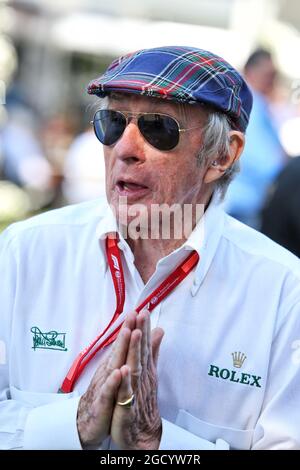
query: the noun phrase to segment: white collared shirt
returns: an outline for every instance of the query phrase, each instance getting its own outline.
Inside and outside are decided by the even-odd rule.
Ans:
[[[201,449],[205,438],[213,444],[220,438],[236,449],[300,449],[300,272],[298,259],[262,235],[225,215],[215,197],[199,223],[185,244],[158,262],[155,272],[145,286],[135,266],[133,254],[125,240],[120,240],[126,288],[125,312],[132,311],[187,255],[189,250],[198,250],[200,262],[182,283],[151,312],[152,327],[161,326],[165,332],[158,363],[159,391],[159,406],[163,422],[161,449]],[[79,397],[87,388],[103,353],[99,353],[84,371],[71,394],[57,394],[58,390],[75,357],[105,328],[115,310],[115,293],[105,254],[103,236],[115,228],[115,222],[106,202],[94,201],[53,211],[11,226],[0,236],[0,448],[81,449],[76,426],[76,416]]]

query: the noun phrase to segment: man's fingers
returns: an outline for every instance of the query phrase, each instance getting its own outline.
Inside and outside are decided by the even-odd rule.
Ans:
[[[120,332],[117,338],[113,347],[112,352],[109,358],[107,365],[108,370],[111,371],[119,368],[125,363],[127,355],[130,342],[131,335],[131,331],[128,327],[123,327]]]
[[[113,412],[115,404],[115,400],[122,378],[121,372],[119,369],[113,371],[108,377],[100,389],[97,389],[91,384],[88,390],[81,398],[79,402],[77,414],[77,424],[78,432],[82,446],[84,447],[90,445],[100,445],[101,443],[109,434]]]
[[[131,331],[135,328],[137,312],[133,311],[128,314],[124,322],[117,338],[113,346],[108,363],[109,370],[112,370],[116,368],[120,368],[126,361],[127,354],[130,340]]]
[[[98,418],[101,423],[101,428],[110,430],[112,416],[115,405],[115,402],[122,379],[122,375],[120,369],[115,369],[109,376],[105,382],[102,387],[98,398],[96,401],[96,408],[99,414]]]
[[[161,328],[158,327],[153,330],[151,335],[152,351],[152,356],[155,367],[156,369],[157,365],[159,352],[160,347],[164,334],[164,330]]]
[[[126,327],[130,329],[131,331],[135,329],[136,327],[137,312],[135,311],[128,313],[124,321],[122,328]]]
[[[101,389],[100,395],[98,399],[100,403],[99,403],[102,408],[105,407],[109,411],[114,405],[118,390],[122,380],[122,375],[120,369],[115,369],[109,376],[103,385]]]
[[[147,366],[148,362],[151,345],[151,333],[150,312],[144,308],[137,317],[136,323],[136,327],[142,331],[141,348],[141,363],[142,367]]]
[[[135,417],[136,409],[134,403],[133,389],[131,383],[131,370],[126,364],[120,368],[122,379],[118,392],[111,425],[111,434],[112,440],[116,443],[120,443],[124,444],[124,438],[127,442],[127,435],[130,438],[132,432],[135,425]],[[122,450],[122,445],[120,447]]]
[[[133,391],[131,383],[131,371],[129,367],[130,366],[125,365],[123,366],[122,366],[120,370],[122,379],[118,391],[116,406],[123,408],[128,408],[133,405],[133,401],[134,400],[130,401],[131,397],[132,399]],[[130,402],[127,405],[126,402]],[[124,405],[120,405],[120,403],[122,404]]]
[[[132,382],[134,390],[136,389],[141,373],[142,368],[141,365],[141,343],[142,333],[138,328],[132,332],[126,362],[127,366],[129,366],[131,373]]]

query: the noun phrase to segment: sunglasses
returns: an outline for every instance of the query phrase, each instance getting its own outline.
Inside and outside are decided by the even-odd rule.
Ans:
[[[96,136],[101,143],[107,146],[115,144],[122,135],[131,119],[136,117],[138,127],[140,132],[147,142],[158,150],[165,151],[174,149],[178,144],[181,132],[189,131],[189,130],[201,127],[200,125],[189,128],[182,128],[176,119],[166,114],[156,113],[135,113],[123,111],[118,111],[107,109],[103,109],[96,112],[92,122]]]

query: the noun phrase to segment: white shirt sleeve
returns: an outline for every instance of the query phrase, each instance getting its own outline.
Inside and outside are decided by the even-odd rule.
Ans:
[[[77,430],[76,422],[78,405],[80,397],[68,397],[69,394],[65,394],[62,400],[32,409],[27,418],[24,433],[24,449],[43,450],[43,449],[52,450],[80,450],[82,449]]]
[[[0,296],[1,300],[0,305],[0,449],[10,449],[21,448],[23,445],[23,431],[27,415],[30,409],[30,405],[23,405],[11,399],[8,379],[9,371],[8,357],[10,340],[10,331],[15,294],[16,278],[16,273],[17,269],[16,262],[10,250],[10,242],[7,230],[0,236]]]
[[[79,397],[75,396],[77,392],[70,394],[43,393],[42,394],[20,391],[9,383],[9,356],[11,324],[13,320],[13,314],[18,265],[11,248],[11,238],[7,229],[0,237],[0,323],[0,449],[18,449],[22,448],[33,449],[81,449],[80,441],[78,435],[76,421]],[[50,401],[53,403],[44,404]]]
[[[287,309],[275,334],[270,355],[271,358],[269,366],[267,387],[261,413],[254,430],[253,443],[251,448],[254,450],[295,450],[300,449],[300,345],[300,303],[299,301],[291,308]]]

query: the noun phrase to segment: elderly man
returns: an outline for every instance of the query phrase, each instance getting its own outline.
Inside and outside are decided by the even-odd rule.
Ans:
[[[93,123],[97,137],[104,146],[107,202],[96,201],[58,210],[12,226],[2,235],[0,268],[2,361],[1,366],[0,441],[3,448],[94,449],[192,449],[215,448],[254,449],[294,449],[300,447],[300,413],[299,366],[300,312],[299,260],[263,236],[224,214],[220,203],[243,149],[245,132],[251,108],[251,94],[241,76],[224,60],[207,51],[184,47],[164,47],[136,52],[114,62],[102,76],[90,84],[89,92],[100,97]]]

